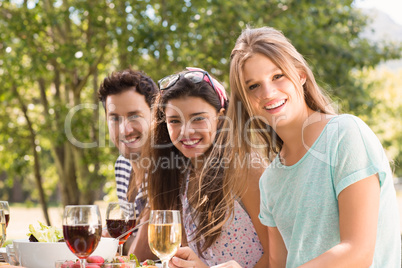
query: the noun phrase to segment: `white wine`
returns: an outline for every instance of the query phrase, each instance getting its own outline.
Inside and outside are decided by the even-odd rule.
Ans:
[[[5,222],[0,222],[0,247],[2,246],[6,239],[6,226]]]
[[[176,223],[171,224],[149,224],[148,233],[149,244],[150,248],[154,254],[158,256],[162,260],[168,260],[173,257],[177,250],[180,246],[181,242],[181,231],[182,233],[181,224]]]

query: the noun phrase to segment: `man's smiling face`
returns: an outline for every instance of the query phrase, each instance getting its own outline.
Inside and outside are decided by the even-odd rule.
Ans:
[[[133,159],[139,156],[141,151],[141,148],[144,144],[148,136],[148,132],[150,124],[151,114],[150,108],[146,102],[145,97],[132,89],[128,89],[118,94],[110,95],[106,98],[106,113],[110,137],[112,141],[126,159]]]

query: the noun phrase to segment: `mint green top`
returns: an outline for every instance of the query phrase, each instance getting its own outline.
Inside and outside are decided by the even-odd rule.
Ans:
[[[261,202],[259,218],[263,224],[272,227],[277,227],[283,237],[288,253],[286,267],[297,267],[320,255],[336,245],[340,243],[338,201],[338,194],[353,183],[378,173],[381,187],[380,204],[375,252],[372,267],[386,268],[401,267],[401,243],[399,213],[392,175],[388,160],[381,144],[369,127],[360,119],[351,115],[340,115],[331,119],[327,124],[319,137],[305,155],[295,164],[291,166],[283,166],[278,157],[270,164],[260,179]]]

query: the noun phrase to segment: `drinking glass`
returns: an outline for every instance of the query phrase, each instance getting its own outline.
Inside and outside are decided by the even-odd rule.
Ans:
[[[3,209],[0,209],[0,246],[1,248],[6,239],[6,221],[5,214]]]
[[[149,244],[150,248],[155,255],[162,261],[162,267],[167,268],[169,260],[172,258],[181,244],[181,235],[182,233],[180,211],[176,210],[151,210],[150,215],[148,230],[148,236]]]
[[[111,237],[116,238],[120,236],[131,229],[135,227],[136,223],[135,203],[121,201],[119,202],[113,202],[109,203],[107,208],[106,215],[106,223],[107,229]],[[128,238],[132,234],[130,233],[119,239],[119,253],[121,257],[123,254],[123,245]]]
[[[101,217],[98,205],[74,205],[72,206],[66,206],[64,211],[63,222],[63,232],[66,243],[69,248],[80,260],[80,267],[84,268],[86,260],[93,252],[97,247],[101,237],[102,228],[101,223]]]
[[[9,205],[8,201],[0,201],[0,210],[3,210],[5,215],[6,224],[6,228],[7,228],[10,218],[10,212]]]

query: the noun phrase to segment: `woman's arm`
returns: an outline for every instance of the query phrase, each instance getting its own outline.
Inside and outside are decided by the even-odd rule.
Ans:
[[[145,224],[140,227],[139,228],[135,237],[134,240],[131,245],[128,253],[134,253],[139,260],[143,261],[147,259],[157,259],[157,258],[152,252],[149,247],[148,242],[148,224]],[[149,219],[149,216],[150,212],[149,208],[145,208],[143,212],[143,215],[138,223],[139,224]]]
[[[380,187],[378,175],[376,174],[357,182],[344,189],[338,196],[340,232],[340,238],[341,242],[323,254],[303,265],[299,268],[328,267],[328,268],[335,267],[339,268],[346,267],[369,267],[372,263],[375,248],[380,196]]]
[[[287,250],[285,244],[281,235],[277,227],[268,227],[269,245],[269,267],[272,268],[279,268],[286,267],[287,254]]]
[[[268,255],[268,232],[267,227],[262,224],[258,217],[260,209],[260,199],[259,180],[261,176],[264,171],[264,167],[262,165],[258,168],[250,167],[247,174],[247,189],[245,193],[242,197],[242,202],[246,209],[249,214],[258,236],[264,251],[263,255],[254,267],[257,268],[264,268],[268,267],[269,256]]]

